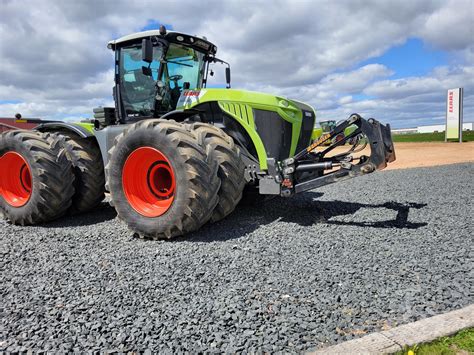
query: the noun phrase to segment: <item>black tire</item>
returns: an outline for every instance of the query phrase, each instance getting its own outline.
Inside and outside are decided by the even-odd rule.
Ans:
[[[59,138],[59,142],[66,152],[66,156],[70,161],[74,170],[75,180],[74,185],[75,189],[75,193],[72,198],[72,204],[69,210],[70,214],[77,214],[87,212],[95,208],[105,198],[105,178],[103,162],[100,150],[96,142],[89,139],[82,138],[76,135],[63,132],[57,133]]]
[[[63,215],[71,205],[71,198],[74,193],[74,177],[71,164],[68,159],[58,140],[36,132],[21,130],[13,130],[0,135],[0,159],[7,157],[7,153],[18,154],[26,163],[22,168],[29,166],[29,182],[27,190],[23,181],[20,186],[28,191],[29,197],[22,206],[14,206],[6,200],[6,194],[0,194],[0,212],[14,224],[29,225],[50,221]],[[0,179],[0,191],[5,192],[6,180]],[[1,167],[2,163],[0,162],[2,173],[8,170]],[[10,177],[17,178],[13,172]]]
[[[245,171],[245,165],[240,156],[240,150],[231,137],[220,129],[212,125],[199,122],[191,124],[192,128],[197,135],[200,142],[206,146],[206,152],[209,158],[217,162],[219,166],[218,173],[221,183],[218,193],[219,201],[212,213],[210,220],[213,223],[223,219],[233,211],[241,199],[244,188],[246,183],[244,175]]]
[[[109,152],[109,161],[106,167],[107,188],[110,192],[112,203],[116,209],[119,217],[127,223],[130,229],[141,237],[151,239],[167,239],[194,231],[201,227],[210,217],[210,213],[215,207],[218,202],[218,192],[220,185],[220,181],[217,175],[218,164],[210,159],[209,161],[204,147],[200,145],[194,132],[189,127],[171,120],[152,119],[138,122],[132,125],[116,138],[115,144]],[[139,212],[128,199],[124,190],[127,186],[123,172],[125,164],[139,148],[149,148],[157,150],[167,159],[174,173],[175,188],[172,203],[163,214],[156,216],[145,216],[143,212]],[[151,164],[146,178],[150,178],[150,170],[155,164]],[[150,182],[146,181],[151,192]]]

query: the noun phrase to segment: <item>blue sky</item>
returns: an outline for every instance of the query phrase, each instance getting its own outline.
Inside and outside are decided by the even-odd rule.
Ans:
[[[370,64],[381,64],[388,68],[392,73],[386,77],[389,79],[401,79],[413,77],[422,77],[430,74],[437,67],[449,65],[450,57],[449,52],[435,49],[424,43],[422,39],[416,38],[409,38],[402,44],[397,44],[389,48],[382,54],[357,63],[353,69],[358,69]],[[373,100],[376,97],[369,95],[362,93],[351,95],[355,101]]]
[[[396,45],[390,48],[380,56],[371,58],[360,63],[359,66],[378,63],[386,66],[395,72],[390,78],[397,79],[414,76],[424,76],[430,73],[436,67],[448,64],[449,54],[441,50],[437,50],[428,46],[420,38],[409,38],[406,42],[400,45]]]
[[[168,30],[172,30],[174,29],[172,25],[170,24],[165,23],[161,23],[157,20],[153,19],[148,19],[146,25],[140,28],[139,30],[141,31],[145,31],[150,30],[159,29],[160,25],[163,24]]]
[[[113,7],[108,1],[63,2],[26,0],[22,2],[3,2],[0,14],[0,58],[0,116],[12,116],[18,111],[24,116],[74,120],[91,117],[93,107],[113,105],[112,93],[113,79],[113,53],[105,47],[111,39],[142,30],[155,29],[162,23],[169,29],[206,37],[218,46],[218,56],[232,63],[232,87],[278,94],[306,102],[315,107],[318,119],[343,119],[353,112],[379,119],[396,127],[407,127],[444,122],[445,96],[448,89],[461,86],[465,89],[464,122],[474,121],[474,20],[474,0],[402,0],[395,2],[370,1],[366,6],[358,2],[334,2],[322,0],[292,2],[279,0],[269,3],[263,0],[209,0],[205,4],[184,0],[178,4],[169,0],[154,2],[116,0]],[[216,67],[216,79],[223,81],[220,68]]]

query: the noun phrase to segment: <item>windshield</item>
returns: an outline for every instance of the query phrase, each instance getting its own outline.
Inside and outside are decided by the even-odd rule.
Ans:
[[[142,71],[143,66],[148,67],[148,63],[142,61],[142,50],[141,45],[120,48],[120,68],[119,72],[122,100],[127,117],[139,117],[143,116],[158,117],[154,112],[155,108],[156,85],[163,47],[157,45],[153,50],[153,60],[150,65],[152,77],[145,75]],[[188,47],[171,43],[165,57],[166,61],[163,65],[163,75],[161,79],[167,92],[160,107],[160,114],[175,109],[182,90],[199,88],[201,86],[204,68],[204,54]]]
[[[180,89],[184,85],[190,89],[195,89],[200,87],[203,74],[204,54],[191,48],[176,44],[171,44],[166,55],[166,62],[163,80],[171,85],[172,90],[177,85]],[[176,76],[181,78],[176,78]]]

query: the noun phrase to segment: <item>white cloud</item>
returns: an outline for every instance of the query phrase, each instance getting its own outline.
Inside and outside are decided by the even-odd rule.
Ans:
[[[347,98],[352,94],[356,94],[361,93],[364,89],[368,85],[378,79],[384,78],[392,74],[390,70],[384,66],[379,64],[370,64],[360,68],[340,73],[336,73],[330,74],[324,77],[317,83],[298,86],[286,87],[267,86],[263,87],[256,85],[248,85],[255,90],[261,89],[264,91],[270,92],[311,103],[318,109],[326,109],[335,108],[339,104],[351,102]]]
[[[412,77],[394,80],[386,80],[377,82],[367,87],[364,91],[367,94],[376,96],[380,98],[392,98],[396,99],[436,92],[444,93],[448,89],[455,87],[459,87],[463,86],[470,89],[474,88],[474,66],[455,68],[441,67],[436,69],[430,76],[424,77]]]
[[[444,6],[439,9],[428,16],[424,25],[419,29],[418,34],[428,42],[439,48],[447,50],[463,50],[468,47],[473,47],[474,29],[474,1],[470,0],[451,0],[446,2]]]
[[[390,76],[393,72],[383,65],[377,64],[370,64],[355,70],[337,74],[330,74],[321,80],[321,86],[325,89],[331,89],[332,91],[348,93],[359,93],[370,83],[375,79],[377,79]]]

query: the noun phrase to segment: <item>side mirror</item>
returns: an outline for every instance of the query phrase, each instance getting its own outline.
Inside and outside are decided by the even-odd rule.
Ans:
[[[225,73],[226,77],[227,88],[230,88],[231,86],[231,74],[230,67],[226,67],[225,69]]]
[[[153,60],[153,47],[150,39],[143,39],[142,42],[142,59],[144,62],[151,63]]]
[[[150,67],[142,66],[142,71],[143,75],[147,76],[152,77],[152,71]]]

